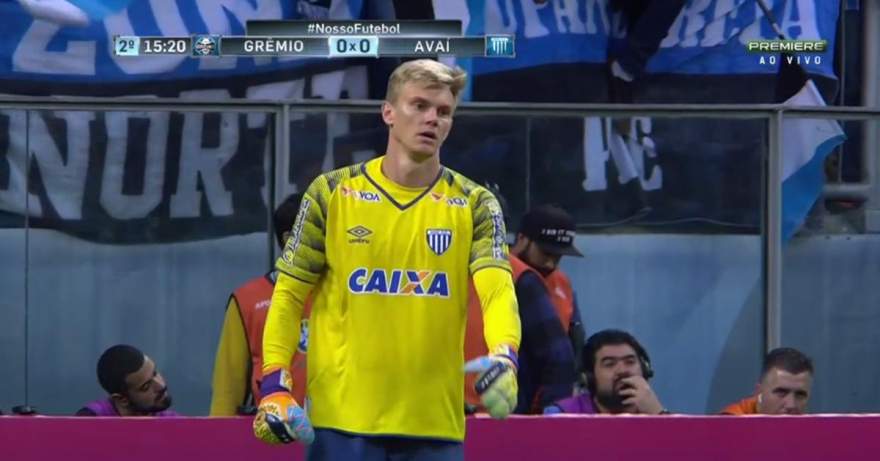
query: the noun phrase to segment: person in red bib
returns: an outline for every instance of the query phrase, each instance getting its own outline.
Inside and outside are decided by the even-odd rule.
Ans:
[[[260,399],[260,379],[262,371],[262,339],[264,326],[275,284],[277,273],[273,270],[242,284],[230,295],[216,355],[212,386],[210,416],[230,416],[256,412],[256,404]],[[301,202],[302,194],[293,194],[278,206],[273,214],[273,225],[279,247],[283,248],[292,228]],[[303,402],[305,387],[308,313],[310,306],[306,306],[301,326],[300,342],[289,369],[295,381],[304,384],[297,387],[295,397],[298,402]]]
[[[584,336],[583,327],[570,280],[558,265],[563,256],[583,257],[582,253],[573,245],[576,232],[574,220],[565,210],[551,205],[545,205],[530,210],[524,215],[510,254],[510,258],[522,325],[522,340],[520,350],[520,367],[518,372],[519,392],[516,414],[541,414],[544,407],[555,401],[569,397],[573,394],[576,377],[576,360],[574,351],[580,351]]]

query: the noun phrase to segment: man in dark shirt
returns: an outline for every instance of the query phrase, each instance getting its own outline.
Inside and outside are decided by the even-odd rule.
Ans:
[[[546,205],[532,209],[524,216],[510,254],[522,327],[522,340],[519,352],[519,369],[518,373],[519,391],[516,413],[525,414],[541,413],[544,406],[572,395],[576,373],[575,349],[579,351],[584,335],[580,316],[570,281],[558,265],[563,255],[582,257],[580,251],[574,246],[575,226],[573,218],[565,211],[555,206]]]

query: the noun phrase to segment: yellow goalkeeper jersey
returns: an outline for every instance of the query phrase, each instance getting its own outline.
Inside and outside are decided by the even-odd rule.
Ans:
[[[309,285],[314,284],[308,355],[309,413],[313,426],[369,435],[394,435],[460,440],[464,438],[463,351],[469,276],[485,268],[498,268],[510,272],[502,212],[493,194],[456,172],[444,168],[431,186],[414,190],[388,180],[381,171],[382,157],[319,176],[306,191],[292,234],[276,265],[280,271]],[[505,282],[502,294],[496,296],[496,315],[487,314],[486,335],[490,347],[504,343],[518,348],[520,329],[512,283]]]

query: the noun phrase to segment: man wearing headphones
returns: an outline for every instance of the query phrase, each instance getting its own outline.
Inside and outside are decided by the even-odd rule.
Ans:
[[[654,375],[648,354],[638,341],[630,334],[622,330],[607,329],[596,333],[589,338],[583,348],[583,359],[588,391],[573,397],[558,401],[544,409],[544,414],[570,413],[593,414],[668,414],[647,381]]]

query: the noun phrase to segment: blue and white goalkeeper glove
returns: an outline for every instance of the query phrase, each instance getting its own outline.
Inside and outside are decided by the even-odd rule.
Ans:
[[[513,349],[507,346],[499,346],[489,355],[476,358],[467,362],[464,368],[465,373],[480,373],[475,385],[476,392],[480,395],[482,404],[493,418],[500,419],[506,418],[516,407],[518,390],[517,379],[517,357]]]
[[[288,443],[298,441],[309,445],[314,439],[314,431],[306,413],[291,395],[292,381],[287,369],[277,369],[264,375],[260,387],[263,397],[260,402],[258,412],[253,423],[253,429],[256,437],[269,444]]]

